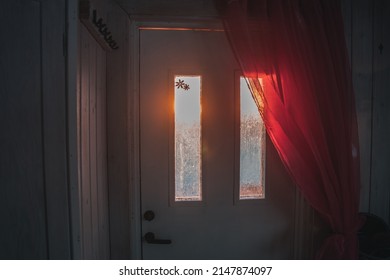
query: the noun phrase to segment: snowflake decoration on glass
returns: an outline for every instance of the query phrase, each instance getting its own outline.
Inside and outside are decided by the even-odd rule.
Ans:
[[[182,88],[181,89],[187,90],[186,91],[190,89],[190,86],[184,82],[184,80],[179,79],[175,84],[176,88],[178,89]]]

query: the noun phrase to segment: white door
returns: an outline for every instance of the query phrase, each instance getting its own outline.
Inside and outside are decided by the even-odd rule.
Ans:
[[[253,155],[266,154],[267,160],[258,166],[259,162],[249,164],[259,172],[250,176],[262,182],[261,170],[266,170],[265,188],[249,197],[239,191],[239,186],[246,171],[239,171],[243,160],[240,156],[240,78],[237,74],[238,66],[230,49],[224,33],[215,31],[171,30],[142,29],[140,35],[140,150],[142,226],[143,244],[143,259],[287,259],[293,257],[294,190],[271,144],[259,147],[260,151],[248,151]]]

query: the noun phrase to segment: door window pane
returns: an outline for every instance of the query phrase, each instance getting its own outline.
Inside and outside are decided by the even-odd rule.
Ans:
[[[175,114],[174,125],[175,129],[174,136],[175,141],[174,145],[175,151],[175,201],[202,201],[201,174],[201,119],[201,76],[175,76],[174,104]]]
[[[240,81],[240,181],[240,185],[239,196],[240,200],[255,199],[260,199],[265,197],[264,189],[265,169],[265,130],[263,122],[257,107],[252,97],[245,79],[241,76]]]

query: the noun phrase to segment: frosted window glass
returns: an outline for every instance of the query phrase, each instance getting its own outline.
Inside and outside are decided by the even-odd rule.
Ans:
[[[245,79],[241,77],[240,82],[240,187],[239,196],[240,200],[253,199],[260,199],[265,197],[264,189],[265,167],[264,169],[265,149],[265,131],[263,122],[252,96]]]
[[[175,201],[202,201],[201,176],[201,87],[201,76],[175,76],[174,108],[175,108],[175,162]]]

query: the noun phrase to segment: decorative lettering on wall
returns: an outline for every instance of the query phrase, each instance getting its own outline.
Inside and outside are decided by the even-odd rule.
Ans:
[[[79,6],[79,16],[81,21],[91,34],[99,43],[106,51],[116,50],[119,48],[118,43],[114,40],[111,30],[110,32],[107,26],[107,23],[103,21],[103,18],[98,16],[97,10],[91,5],[90,1],[80,1]]]
[[[112,36],[102,18],[97,19],[97,13],[95,8],[93,11],[93,16],[92,21],[93,23],[97,28],[99,32],[103,37],[106,42],[111,48],[111,49],[115,50],[119,48],[116,42],[112,37]]]

